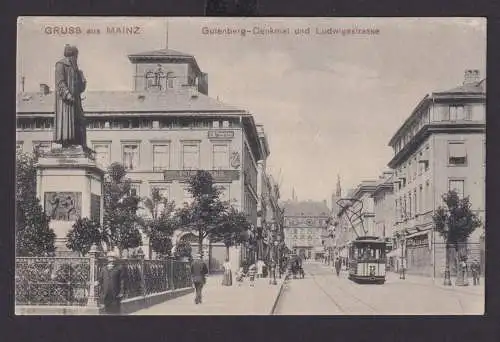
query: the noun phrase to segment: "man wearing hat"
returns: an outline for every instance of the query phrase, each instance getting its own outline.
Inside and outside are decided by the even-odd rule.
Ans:
[[[197,253],[192,263],[191,268],[191,273],[193,284],[195,288],[196,293],[195,300],[195,304],[199,304],[202,303],[202,289],[206,281],[206,276],[208,273],[208,269],[205,263],[203,262],[201,253]]]
[[[68,147],[74,145],[82,146],[85,150],[87,149],[86,140],[86,127],[84,119],[84,112],[82,107],[81,94],[85,91],[86,85],[86,81],[82,71],[79,68],[77,63],[78,55],[78,49],[74,46],[66,45],[64,49],[64,58],[58,61],[55,66],[55,118],[54,141],[60,144],[64,147]]]
[[[107,255],[107,264],[103,267],[99,277],[101,288],[101,294],[104,304],[105,314],[120,314],[121,310],[121,301],[124,291],[124,279],[125,277],[124,270],[118,262],[119,254],[115,251],[110,251]]]

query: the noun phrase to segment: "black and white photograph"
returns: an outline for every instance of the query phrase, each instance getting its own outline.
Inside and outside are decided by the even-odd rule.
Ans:
[[[146,316],[253,315],[403,316],[413,315],[485,315],[486,214],[485,210],[486,136],[486,19],[477,17],[354,18],[50,17],[24,16],[17,20],[16,146],[15,315],[139,315]]]

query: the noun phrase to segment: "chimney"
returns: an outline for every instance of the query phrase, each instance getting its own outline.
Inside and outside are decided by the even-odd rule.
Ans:
[[[40,85],[40,93],[43,95],[48,95],[50,93],[50,89],[48,85],[43,83],[41,84]]]
[[[464,76],[464,80],[463,85],[472,84],[479,82],[480,80],[480,73],[478,69],[473,69],[475,70],[465,70]]]

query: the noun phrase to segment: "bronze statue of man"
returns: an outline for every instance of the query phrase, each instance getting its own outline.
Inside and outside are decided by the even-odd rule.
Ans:
[[[77,61],[78,57],[78,49],[74,46],[66,45],[64,51],[64,58],[58,61],[55,66],[55,119],[54,142],[61,144],[64,147],[75,146],[82,146],[83,150],[87,150],[86,137],[86,127],[82,105],[81,94],[85,91],[86,83],[83,73],[78,67]]]

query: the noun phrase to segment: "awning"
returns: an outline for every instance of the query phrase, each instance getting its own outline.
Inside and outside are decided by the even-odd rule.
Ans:
[[[397,248],[397,249],[390,251],[392,252],[387,253],[387,256],[390,257],[397,257],[401,256],[401,248]]]

